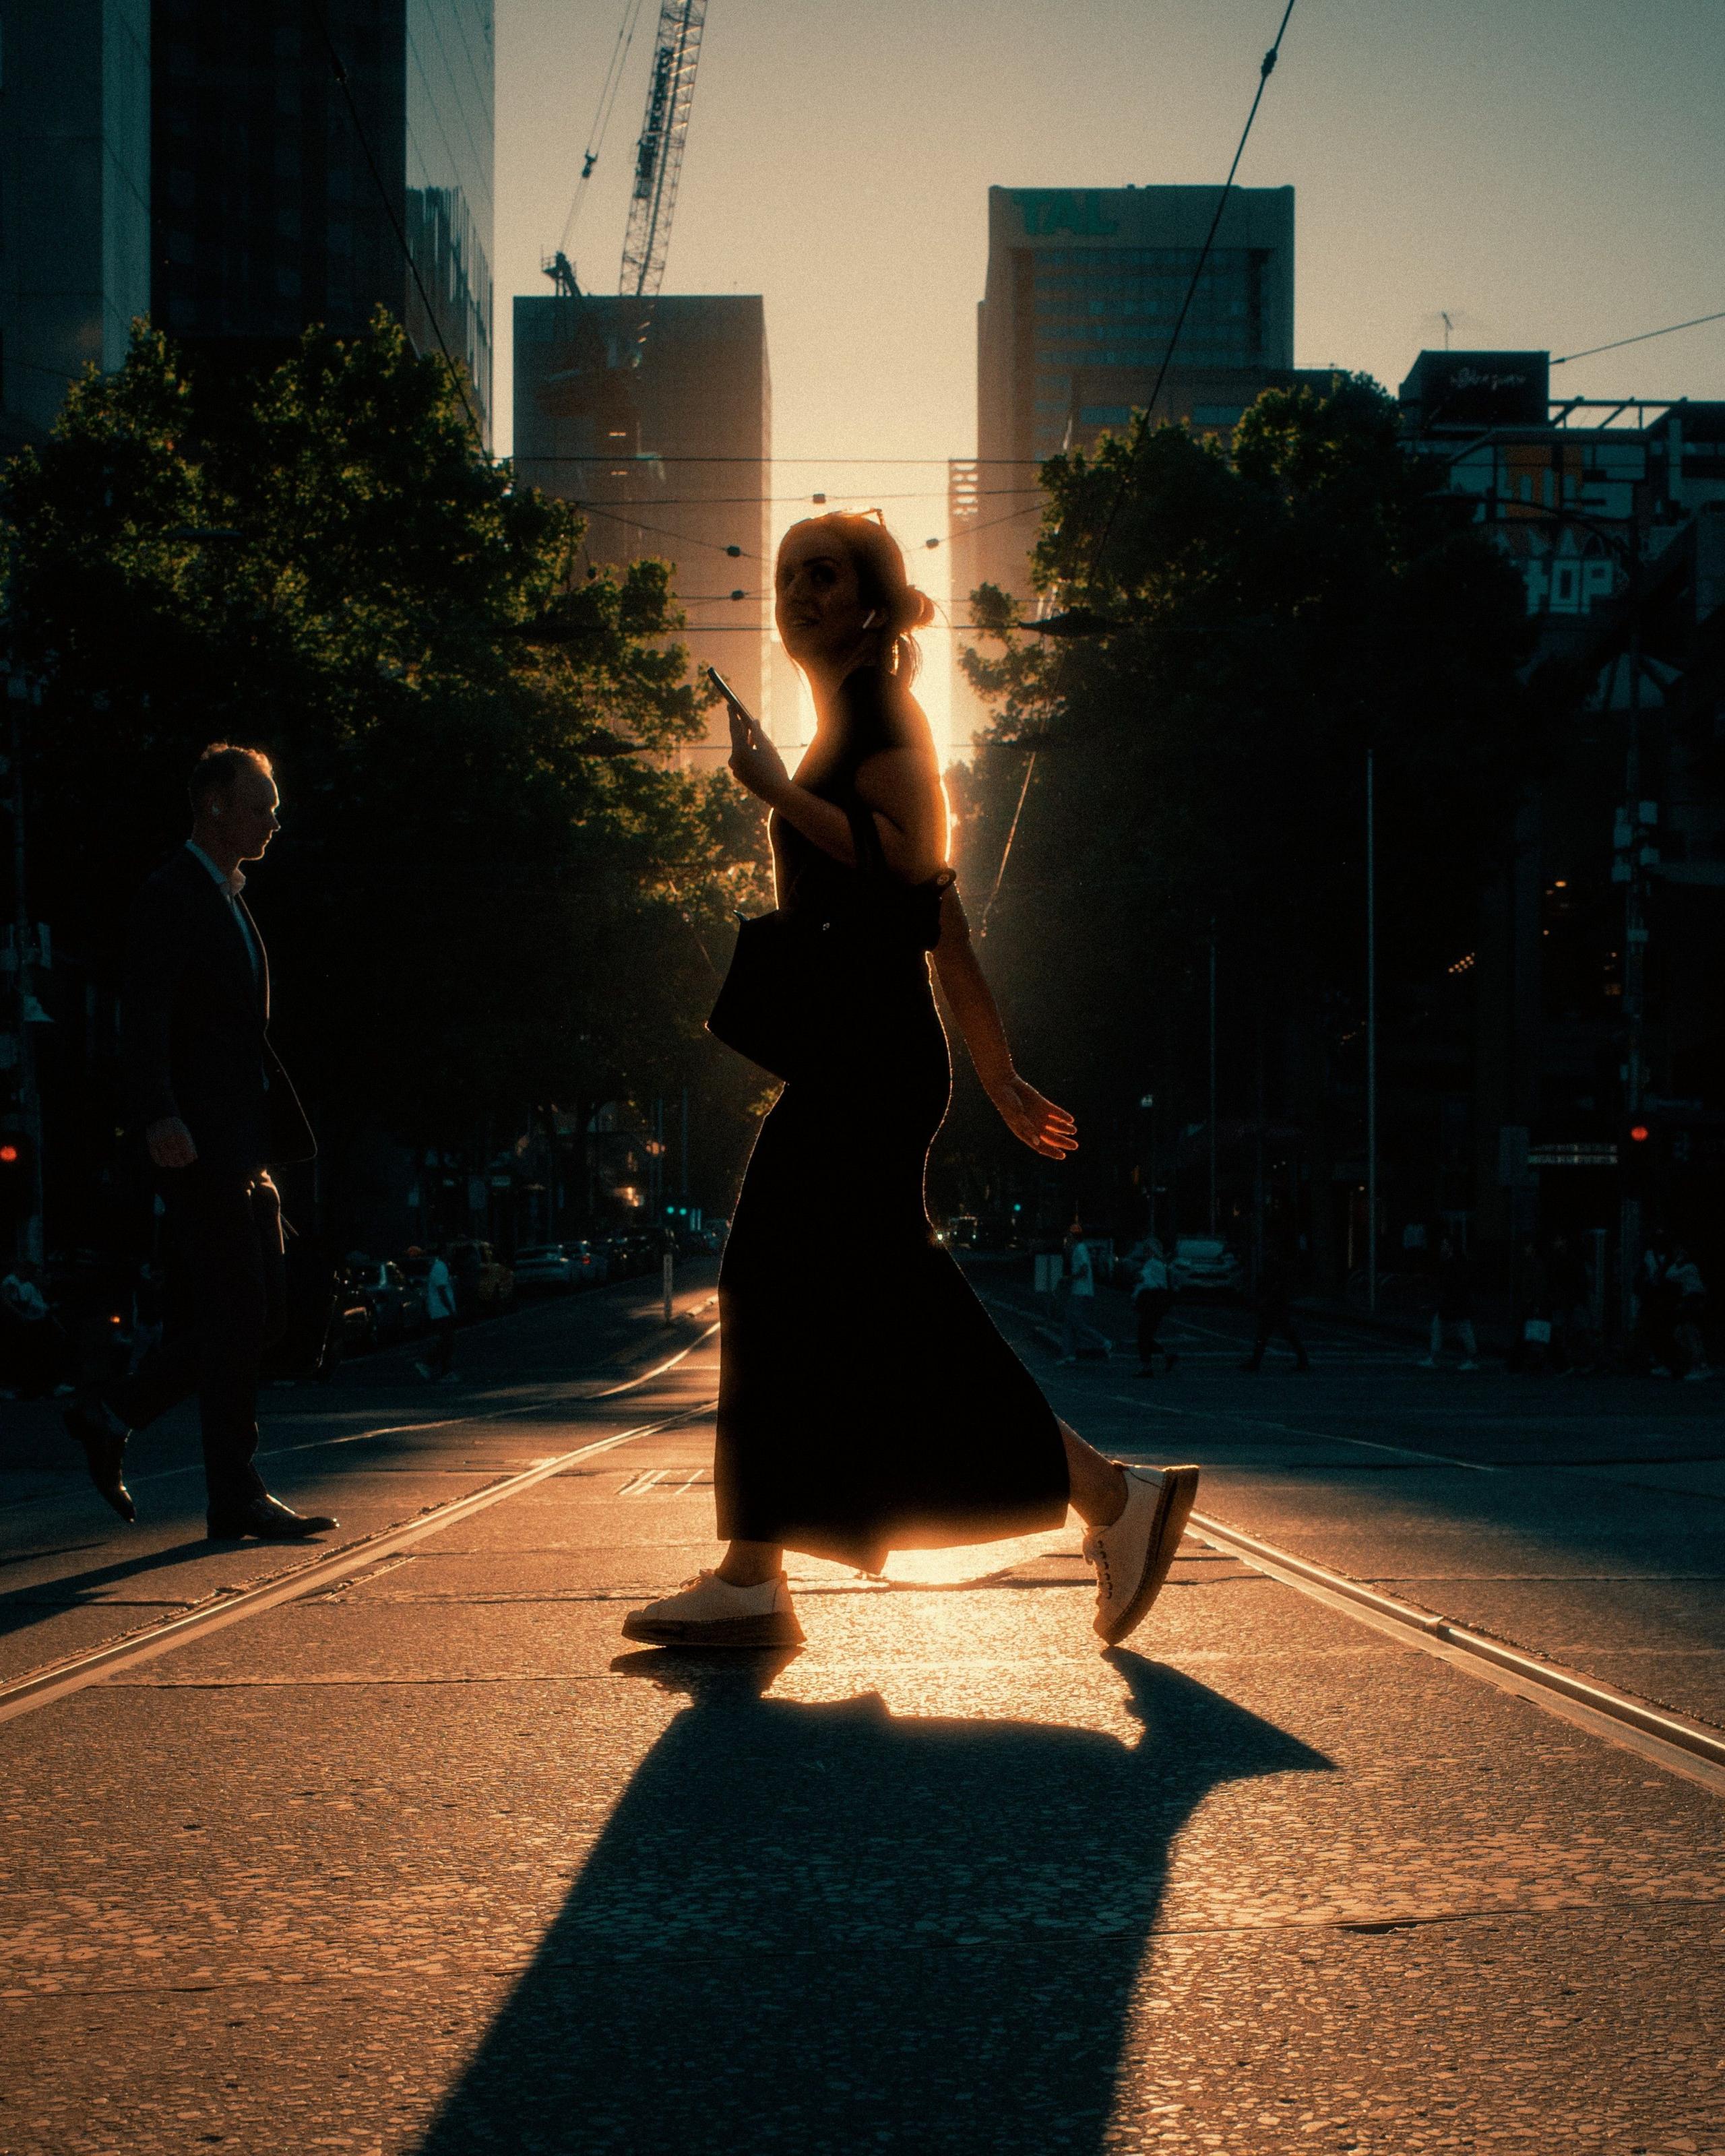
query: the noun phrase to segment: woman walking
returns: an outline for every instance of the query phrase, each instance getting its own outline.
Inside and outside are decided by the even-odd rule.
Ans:
[[[779,908],[791,917],[835,927],[850,959],[837,1016],[809,1068],[799,1067],[762,1125],[738,1200],[719,1281],[721,1340],[716,1471],[719,1533],[729,1544],[719,1567],[624,1620],[629,1638],[682,1645],[792,1645],[803,1640],[782,1565],[786,1548],[879,1573],[892,1548],[971,1544],[1059,1527],[1070,1503],[1090,1528],[1084,1546],[1099,1575],[1096,1631],[1113,1645],[1140,1622],[1167,1575],[1195,1495],[1197,1469],[1121,1467],[1058,1419],[931,1230],[922,1192],[927,1152],[947,1107],[952,1078],[945,1035],[931,994],[927,954],[988,1096],[1013,1132],[1043,1158],[1059,1162],[1076,1146],[1074,1121],[1018,1075],[945,860],[947,817],[932,737],[910,689],[918,656],[911,633],[932,619],[932,603],[907,583],[901,550],[880,523],[834,513],[796,525],[782,542],[774,578],[778,629],[814,696],[817,733],[793,776],[752,718],[732,703],[731,771],[773,810],[769,829]],[[845,1222],[843,1245],[809,1256],[809,1223]]]

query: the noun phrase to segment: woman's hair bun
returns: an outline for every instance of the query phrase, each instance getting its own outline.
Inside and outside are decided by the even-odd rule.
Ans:
[[[905,588],[903,603],[905,615],[903,631],[912,631],[929,627],[936,619],[936,607],[931,598],[918,588],[907,584]]]

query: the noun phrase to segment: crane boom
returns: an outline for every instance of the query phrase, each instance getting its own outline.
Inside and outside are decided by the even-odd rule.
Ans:
[[[675,205],[688,130],[707,0],[661,0],[653,65],[642,131],[637,147],[635,170],[619,285],[619,295],[655,298],[663,280]]]

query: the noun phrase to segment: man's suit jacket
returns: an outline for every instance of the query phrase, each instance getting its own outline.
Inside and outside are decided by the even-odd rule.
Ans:
[[[213,1171],[254,1173],[261,1165],[310,1159],[317,1148],[297,1096],[269,1040],[270,978],[262,940],[246,911],[259,960],[255,975],[228,901],[201,860],[182,845],[143,884],[131,911],[121,1012],[122,1053],[132,1126],[141,1133],[157,1120],[177,1116],[189,1128],[201,1162]]]

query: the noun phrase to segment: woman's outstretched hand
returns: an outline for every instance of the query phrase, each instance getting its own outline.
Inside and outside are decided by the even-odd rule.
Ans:
[[[1037,1090],[1014,1073],[989,1087],[989,1096],[1011,1132],[1029,1147],[1047,1158],[1060,1161],[1078,1147],[1076,1122],[1071,1114],[1047,1100]]]
[[[789,775],[781,755],[757,721],[738,706],[732,704],[728,712],[732,748],[727,767],[742,786],[771,805],[790,785]]]

